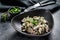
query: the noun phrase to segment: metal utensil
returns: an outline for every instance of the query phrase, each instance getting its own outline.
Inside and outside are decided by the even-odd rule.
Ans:
[[[35,8],[40,7],[51,4],[52,4],[56,3],[53,1],[47,2],[47,0],[45,1],[43,1],[36,4],[32,6],[27,8],[27,9],[24,10],[24,12],[28,12],[30,10]],[[45,4],[45,2],[46,2],[46,3]]]

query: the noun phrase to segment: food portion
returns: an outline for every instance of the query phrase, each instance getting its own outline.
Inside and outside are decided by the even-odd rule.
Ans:
[[[21,12],[21,9],[18,7],[11,7],[13,8],[9,9],[9,13],[14,14]]]
[[[44,17],[40,16],[36,16],[30,17],[28,16],[22,19],[22,29],[20,29],[24,32],[31,34],[39,35],[42,34],[49,32],[48,22]]]

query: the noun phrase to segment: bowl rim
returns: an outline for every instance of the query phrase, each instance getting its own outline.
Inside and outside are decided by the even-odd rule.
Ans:
[[[15,16],[11,19],[11,24],[13,28],[20,33],[24,35],[30,36],[34,36],[38,37],[36,36],[42,37],[40,36],[45,36],[51,33],[54,26],[54,22],[52,14],[48,9],[43,9],[41,10],[45,10],[51,13],[49,13],[52,17],[53,22],[52,29],[50,31],[41,35],[35,35],[26,33],[21,31],[21,32],[16,29],[14,25],[12,25],[14,23],[12,22],[14,18],[25,13],[28,13],[26,12],[20,12],[22,13]],[[31,11],[35,11],[37,10],[33,10]],[[42,9],[37,9],[40,10]],[[31,12],[30,10],[29,12]]]

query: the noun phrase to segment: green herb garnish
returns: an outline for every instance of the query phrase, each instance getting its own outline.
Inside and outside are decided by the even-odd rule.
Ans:
[[[13,8],[9,9],[9,13],[14,14],[16,14],[22,11],[21,10],[19,7],[11,7]]]
[[[8,18],[8,14],[7,13],[3,13],[1,16],[1,21],[5,22]]]

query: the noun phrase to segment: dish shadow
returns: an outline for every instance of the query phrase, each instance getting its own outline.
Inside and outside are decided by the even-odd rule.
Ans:
[[[38,37],[29,37],[19,33],[20,32],[15,32],[17,33],[13,35],[10,39],[11,40],[50,40],[51,38],[51,34],[47,35],[48,36]]]

